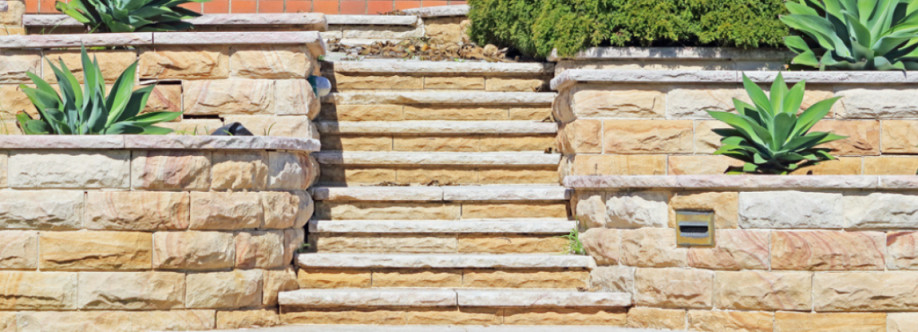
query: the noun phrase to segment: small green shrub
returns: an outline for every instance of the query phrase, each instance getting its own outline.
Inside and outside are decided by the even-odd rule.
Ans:
[[[786,46],[799,55],[793,59],[792,64],[828,69],[853,70],[895,70],[918,69],[918,27],[918,0],[873,0],[869,1],[839,0],[798,0],[798,2],[788,1],[786,5],[791,14],[780,18],[785,23],[802,34],[798,36],[790,36],[785,39]]]
[[[787,35],[787,29],[777,18],[786,12],[782,0],[544,0],[540,1],[522,0],[470,0],[470,33],[473,40],[480,44],[492,43],[502,47],[512,47],[529,56],[546,57],[554,48],[562,55],[570,55],[587,47],[608,45],[615,46],[665,46],[669,45],[692,46],[772,47],[781,45],[782,38]]]
[[[733,129],[717,129],[713,131],[723,137],[721,141],[722,145],[714,154],[728,156],[745,162],[744,166],[735,169],[731,168],[727,173],[788,174],[804,167],[815,165],[823,161],[836,159],[824,148],[815,148],[819,145],[846,138],[827,132],[808,132],[814,125],[826,116],[839,97],[832,98],[818,102],[799,114],[805,91],[805,81],[799,82],[789,90],[780,73],[772,84],[769,98],[761,88],[744,75],[743,78],[744,86],[754,106],[736,99],[734,103],[738,113],[708,111],[711,116],[729,125]]]
[[[60,94],[54,90],[50,84],[31,72],[27,73],[36,86],[34,89],[23,84],[21,88],[36,108],[40,116],[37,120],[22,112],[17,115],[17,119],[23,132],[28,135],[50,134],[71,135],[110,134],[171,134],[171,129],[152,126],[160,122],[170,121],[180,116],[181,112],[156,112],[144,114],[139,114],[146,105],[154,86],[147,86],[134,91],[134,83],[137,63],[132,64],[122,73],[106,97],[106,86],[97,59],[90,60],[85,48],[81,48],[82,63],[85,83],[81,92],[81,85],[61,59],[59,68],[49,61],[50,66],[59,84]]]
[[[193,25],[182,20],[200,16],[200,14],[179,6],[186,3],[202,3],[210,0],[71,0],[70,2],[56,1],[55,8],[87,26],[91,32],[153,32],[189,30]]]
[[[579,231],[577,228],[573,228],[569,234],[562,237],[568,240],[568,253],[571,254],[582,255],[586,255],[585,250],[579,236]]]

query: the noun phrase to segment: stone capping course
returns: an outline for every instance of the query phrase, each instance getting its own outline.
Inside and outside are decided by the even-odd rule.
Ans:
[[[405,15],[326,15],[326,19],[329,25],[370,25],[393,26],[413,26],[418,24],[419,19],[417,16]]]
[[[270,26],[287,25],[306,26],[305,30],[327,31],[326,16],[321,13],[271,13],[267,14],[208,14],[185,21],[198,26],[239,26],[243,27],[254,26]],[[23,26],[28,27],[63,27],[70,28],[84,25],[67,15],[59,14],[30,14],[23,17]]]
[[[449,307],[459,306],[464,307],[626,307],[632,304],[631,294],[625,293],[601,292],[581,292],[565,290],[482,289],[433,289],[429,288],[377,289],[341,289],[304,289],[279,293],[279,304],[283,306],[308,307]]]
[[[133,33],[77,34],[0,36],[0,49],[49,48],[78,47],[82,45],[89,47],[100,46],[120,46],[124,45],[139,46],[214,45],[220,44],[231,45],[307,45],[311,53],[315,57],[326,54],[326,45],[318,31],[292,31],[270,32],[254,31],[256,32],[169,32]]]
[[[125,149],[159,150],[163,149],[178,150],[281,150],[315,152],[320,150],[320,142],[315,139],[284,137],[258,136],[185,136],[173,135],[165,136],[143,135],[98,135],[76,136],[41,135],[1,135],[0,140],[0,150],[56,150],[67,149],[92,150]]]
[[[309,221],[308,226],[310,234],[320,233],[325,234],[347,234],[351,233],[362,234],[380,233],[385,234],[421,233],[426,234],[546,234],[568,234],[572,228],[577,227],[577,222],[572,220],[539,218],[531,219],[521,218],[519,219],[469,219],[457,221],[444,222],[440,220],[321,220],[313,219]]]
[[[376,268],[421,269],[425,268],[438,269],[450,269],[461,268],[465,269],[488,268],[524,269],[543,268],[557,268],[588,269],[597,267],[593,257],[578,255],[536,254],[405,254],[380,253],[311,253],[297,255],[297,265],[304,268]]]
[[[698,71],[692,70],[591,70],[575,69],[565,71],[551,80],[551,90],[564,90],[578,83],[594,83],[598,84],[613,83],[742,83],[743,73],[756,83],[768,83],[773,81],[779,73],[783,74],[785,81],[790,82],[797,82],[803,80],[811,84],[895,84],[918,83],[918,72],[882,71],[762,71],[702,70]]]
[[[470,8],[469,5],[447,5],[445,6],[438,6],[414,8],[404,10],[401,12],[411,15],[416,15],[422,18],[454,17],[457,16],[468,16]]]
[[[565,201],[570,199],[570,191],[562,186],[532,185],[484,185],[478,186],[429,187],[313,187],[311,192],[315,200],[326,201]]]
[[[565,60],[583,61],[606,60],[664,59],[677,60],[739,60],[743,61],[788,60],[793,57],[793,53],[778,49],[761,48],[757,49],[723,48],[717,47],[594,47],[579,52],[571,56],[559,56],[557,50],[553,50],[547,60],[554,62]]]
[[[342,122],[322,121],[315,122],[320,132],[328,134],[397,134],[401,135],[418,134],[427,134],[433,132],[440,134],[489,134],[493,135],[528,134],[555,134],[558,130],[558,124],[553,122],[525,121],[516,120],[512,121],[460,121],[438,120],[410,120],[406,121],[346,121]]]
[[[642,189],[683,189],[696,190],[700,189],[733,190],[799,190],[803,189],[822,190],[915,190],[918,186],[918,176],[834,175],[819,176],[793,175],[786,176],[772,175],[682,175],[680,176],[566,176],[563,182],[565,187],[580,190],[612,189],[617,190]]]
[[[413,75],[432,74],[483,74],[490,76],[551,75],[554,70],[554,65],[550,63],[524,62],[517,63],[501,62],[496,63],[471,61],[465,62],[431,61],[412,61],[396,59],[367,59],[359,61],[333,61],[335,73],[386,74],[400,74],[409,73]]]

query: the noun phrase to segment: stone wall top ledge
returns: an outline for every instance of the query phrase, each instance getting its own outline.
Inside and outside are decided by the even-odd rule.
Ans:
[[[556,90],[564,90],[578,83],[608,84],[615,83],[741,83],[743,73],[755,82],[764,83],[772,82],[779,72],[775,71],[749,71],[713,70],[623,70],[579,69],[572,69],[563,72],[551,81],[551,89]],[[786,82],[796,82],[804,79],[808,83],[815,84],[893,84],[918,83],[918,72],[866,71],[787,71],[782,73]]]
[[[327,30],[327,22],[324,14],[320,13],[270,13],[266,14],[208,14],[187,20],[185,20],[197,26],[240,26],[238,27],[292,25],[304,27],[304,30],[310,30],[323,31]],[[55,27],[80,27],[84,25],[67,15],[51,14],[32,14],[23,16],[23,23],[26,28]]]
[[[749,50],[734,48],[706,47],[594,47],[579,52],[571,56],[559,56],[557,50],[553,50],[548,59],[550,61],[573,60],[583,60],[587,61],[598,60],[619,60],[652,59],[693,60],[746,60],[751,61],[774,60],[784,60],[792,58],[794,54],[778,49],[755,49]]]
[[[402,25],[407,26],[415,26],[418,22],[418,17],[410,15],[327,15],[326,18],[329,25],[369,25],[392,26],[398,26]]]
[[[701,189],[734,190],[814,189],[819,190],[831,189],[848,190],[874,190],[878,189],[897,190],[913,190],[918,187],[918,176],[869,176],[865,175],[837,176],[778,176],[756,175],[686,175],[684,176],[569,176],[564,179],[564,186],[578,190],[612,189],[616,190],[639,189]]]
[[[314,139],[283,137],[259,136],[156,136],[149,135],[97,136],[65,136],[45,135],[25,136],[16,135],[14,136],[0,136],[0,150],[45,150],[78,149],[88,150],[93,149],[133,149],[156,150],[163,149],[180,150],[286,150],[312,152],[320,150],[320,142]]]
[[[438,6],[414,8],[403,10],[404,13],[411,15],[416,15],[422,18],[450,17],[459,16],[467,16],[469,12],[470,8],[468,5],[449,5],[445,6]]]

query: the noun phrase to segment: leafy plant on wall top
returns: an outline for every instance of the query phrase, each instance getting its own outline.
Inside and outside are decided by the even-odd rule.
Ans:
[[[154,86],[147,86],[134,91],[134,84],[137,63],[132,64],[122,73],[106,96],[106,86],[97,59],[91,60],[83,47],[81,56],[85,83],[82,90],[78,81],[61,59],[59,68],[49,61],[50,66],[59,84],[60,94],[47,82],[31,72],[27,73],[36,86],[34,89],[21,84],[21,88],[39,112],[39,119],[33,119],[24,112],[17,114],[17,119],[23,132],[28,135],[49,134],[72,135],[105,134],[171,134],[171,129],[156,127],[156,123],[170,121],[180,116],[181,112],[156,112],[140,114],[146,105]]]
[[[744,166],[728,170],[729,174],[745,173],[766,174],[788,174],[805,167],[815,165],[823,161],[835,159],[826,148],[817,148],[818,145],[847,138],[827,132],[809,132],[813,126],[827,115],[839,97],[832,98],[818,102],[798,115],[804,97],[805,81],[800,81],[789,90],[780,72],[772,85],[769,98],[761,88],[744,75],[743,80],[744,86],[754,106],[734,98],[734,104],[738,113],[708,111],[711,116],[729,125],[732,129],[715,129],[714,132],[722,136],[722,145],[714,154],[728,156],[745,162]]]
[[[210,0],[73,0],[69,2],[57,1],[55,8],[87,26],[91,32],[155,32],[189,30],[193,25],[183,20],[201,16],[201,14],[179,6],[188,3],[202,3]]]
[[[791,63],[824,69],[857,70],[895,70],[918,69],[918,27],[918,1],[914,0],[799,0],[786,2],[786,6],[791,14],[780,19],[791,28],[799,31],[802,35],[785,37],[785,44],[797,55]]]

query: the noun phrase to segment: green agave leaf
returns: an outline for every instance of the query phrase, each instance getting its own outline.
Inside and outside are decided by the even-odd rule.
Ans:
[[[773,134],[773,149],[778,150],[782,149],[790,136],[795,127],[797,120],[796,115],[788,113],[781,113],[776,116]]]
[[[108,127],[104,130],[103,134],[108,135],[115,135],[136,134],[140,134],[144,132],[144,128],[140,126],[127,122],[120,122]]]
[[[727,124],[739,131],[743,136],[750,140],[760,144],[765,144],[765,140],[757,135],[757,131],[753,127],[752,120],[746,117],[736,114],[725,112],[719,112],[709,111],[708,113],[714,118]]]
[[[111,126],[121,116],[128,104],[131,98],[133,92],[134,80],[136,73],[137,62],[136,61],[131,65],[118,77],[109,94],[105,104],[109,111],[107,122],[108,126]]]
[[[800,36],[788,36],[784,38],[785,45],[792,50],[797,53],[803,53],[811,50],[809,46],[804,39]]]
[[[127,120],[127,122],[131,122],[140,125],[151,125],[156,123],[165,122],[171,121],[179,117],[183,113],[177,112],[153,112],[144,114],[138,116]]]
[[[175,131],[174,130],[166,128],[159,127],[153,126],[147,126],[149,127],[144,127],[144,131],[140,134],[147,135],[166,135],[171,133]]]
[[[805,81],[801,81],[794,85],[788,92],[784,102],[783,108],[785,112],[796,115],[800,110],[805,93]]]
[[[775,114],[779,114],[784,112],[784,102],[788,89],[783,77],[783,74],[779,72],[776,78],[772,84],[769,96],[770,96],[772,111]]]
[[[820,67],[820,62],[812,51],[807,51],[807,52],[799,54],[792,60],[792,64],[802,65],[814,67]]]
[[[117,122],[126,121],[137,116],[143,109],[146,105],[147,101],[155,86],[151,85],[134,91],[131,95],[129,101],[121,115],[114,121]]]
[[[753,82],[743,73],[743,84],[750,98],[756,106],[769,112],[769,114],[774,114],[771,107],[771,103],[765,93],[758,85]]]
[[[805,133],[811,129],[818,121],[822,119],[830,112],[832,107],[840,97],[836,97],[818,102],[810,107],[800,115],[791,136],[796,136]]]

